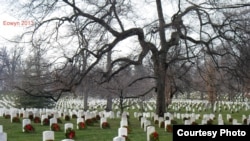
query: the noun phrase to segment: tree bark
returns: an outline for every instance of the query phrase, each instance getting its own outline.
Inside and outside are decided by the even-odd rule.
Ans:
[[[165,99],[165,95],[166,83],[165,79],[166,73],[166,66],[165,61],[161,60],[160,63],[155,66],[155,74],[157,79],[156,80],[157,91],[156,108],[156,113],[159,117],[163,117],[165,112],[166,112],[166,109],[165,104],[166,106]]]
[[[113,96],[109,95],[107,97],[107,102],[106,106],[107,104],[106,111],[112,111],[112,97]]]
[[[108,73],[109,74],[107,74],[109,78],[111,76],[109,75],[113,72],[109,71],[110,65],[111,67],[112,57],[112,51],[109,51],[107,55],[107,62],[106,69]],[[106,107],[107,105],[106,110],[107,111],[112,111],[112,98],[111,94],[108,94],[107,99],[106,98],[107,102]]]
[[[166,40],[165,29],[165,24],[162,7],[161,0],[156,0],[157,10],[159,21],[159,32],[161,48],[158,55],[156,56],[155,57],[156,60],[154,62],[155,66],[155,75],[157,79],[156,81],[157,89],[156,111],[156,115],[157,113],[159,117],[163,117],[165,112],[166,112],[165,101],[165,94],[166,84],[165,79],[167,67],[166,59],[168,50],[170,47],[167,42]]]
[[[88,109],[88,92],[85,92],[84,95],[84,111],[87,111]]]
[[[165,101],[166,109],[168,108],[168,105],[170,105],[172,100],[171,94],[172,94],[171,82],[170,78],[171,79],[169,75],[168,75],[166,71],[165,80],[165,99],[166,97]]]

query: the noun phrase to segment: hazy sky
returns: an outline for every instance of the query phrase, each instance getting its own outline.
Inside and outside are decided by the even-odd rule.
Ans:
[[[19,10],[12,9],[6,4],[10,2],[8,1],[0,0],[1,5],[0,6],[0,43],[3,43],[4,41],[3,37],[4,38],[10,39],[17,34],[18,34],[22,33],[23,29],[31,24],[32,24],[33,21],[31,21],[28,19],[17,19],[19,18],[18,16],[14,17],[14,13],[13,11],[17,12]],[[149,20],[151,22],[154,18],[154,17],[156,10],[151,8],[153,7],[151,6],[155,4],[153,3],[147,4],[143,3],[137,4],[139,3],[136,3],[135,6],[139,6],[137,11],[143,19],[143,17],[142,15],[146,16],[144,18]],[[140,10],[140,8],[142,4],[144,8],[141,12]],[[172,4],[170,4],[167,9],[170,9],[171,5]],[[18,0],[17,3],[21,1],[23,0]],[[149,11],[151,12],[145,12],[145,10]],[[156,7],[154,6],[153,6],[154,9]],[[171,12],[170,16],[172,14]],[[11,15],[12,13],[13,15]],[[151,17],[153,18],[150,18]]]
[[[24,27],[26,26],[22,25],[22,20],[16,18],[9,13],[11,13],[11,9],[8,9],[8,8],[5,3],[0,1],[1,2],[0,9],[0,43],[2,44],[6,42],[5,38],[8,39],[10,39],[16,35],[22,32]]]
[[[12,47],[16,45],[12,45],[4,39],[8,39],[10,40],[14,37],[18,35],[23,33],[25,28],[34,22],[29,20],[31,19],[20,19],[20,17],[16,16],[15,18],[14,13],[18,11],[17,9],[13,9],[9,8],[12,6],[7,6],[8,1],[0,0],[1,5],[0,6],[0,46]],[[137,25],[142,27],[147,24],[150,23],[156,19],[155,15],[156,15],[155,3],[142,3],[139,1],[133,1],[135,6],[137,10],[136,11],[137,13],[143,21],[137,20]],[[125,55],[127,54],[125,53],[130,53],[132,50],[134,53],[134,46],[130,47],[128,45],[135,41],[131,40],[128,40],[128,39],[124,41],[119,43],[115,49],[119,50],[118,51],[122,50],[120,54]],[[173,11],[169,9],[172,9],[172,3],[171,3],[164,7],[167,12],[167,16],[171,16],[173,12]],[[17,0],[17,4],[19,2],[23,0],[18,0]],[[130,26],[126,27],[130,29]],[[16,4],[16,3],[12,3],[15,4]]]

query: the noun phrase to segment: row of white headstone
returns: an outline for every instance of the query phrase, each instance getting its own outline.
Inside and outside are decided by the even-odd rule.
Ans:
[[[25,109],[27,110],[22,109],[18,109],[12,108],[8,109],[0,108],[0,116],[9,114],[14,115],[19,114],[19,116],[22,112],[24,118],[28,117],[31,114],[29,113],[33,113],[34,116],[40,116],[45,114],[49,115],[49,113],[54,113],[54,116],[60,117],[62,114],[71,116],[72,118],[72,115],[77,115],[77,117],[81,117],[83,115],[87,115],[94,116],[98,114],[98,112],[96,111],[87,111],[79,110],[71,109],[73,110],[65,109]],[[179,108],[185,107],[186,109],[186,111],[195,113],[196,110],[201,111],[206,109],[207,102],[201,101],[180,101],[178,102],[176,101],[171,104],[175,106],[170,106],[171,108],[176,110],[177,112]],[[235,104],[227,102],[222,102],[217,105],[227,105],[226,106],[227,108],[233,110],[237,111],[239,109]],[[103,114],[109,114],[109,116],[113,118],[118,117],[118,119],[120,114],[119,111],[115,114],[114,112],[106,112],[102,111]],[[243,105],[246,109],[244,110],[246,110],[250,109],[249,106],[246,105],[246,103],[240,103],[242,104],[237,104],[242,106],[243,108]],[[148,109],[152,109],[152,105],[148,104],[147,104]],[[217,109],[216,107],[215,105],[215,109]],[[219,109],[220,106],[218,106]],[[99,114],[100,116],[100,111]]]
[[[135,112],[134,113],[134,117],[138,118],[137,117],[141,116],[143,117],[142,120],[142,122],[144,118],[151,119],[153,118],[154,122],[156,120],[158,120],[159,126],[160,128],[161,122],[169,123],[172,119],[182,119],[186,118],[187,120],[184,121],[184,124],[187,125],[192,124],[190,123],[195,122],[199,119],[202,118],[200,124],[204,125],[205,123],[206,125],[209,120],[213,120],[215,117],[216,119],[215,114],[211,113],[212,114],[203,114],[203,115],[195,113],[180,113],[176,112],[172,114],[173,113],[166,112],[168,113],[164,113],[164,117],[157,117],[159,116],[154,113],[146,112],[141,113]],[[247,116],[243,114],[242,116],[242,120],[240,122],[236,119],[235,119],[230,115],[232,114],[227,114],[226,117],[225,116],[223,120],[222,114],[218,114],[218,125],[223,125],[225,118],[228,122],[231,118],[232,120],[232,124],[235,125],[243,124],[243,121],[246,120],[248,125],[250,124],[250,115]],[[168,120],[165,119],[168,117]],[[166,123],[165,126],[166,128]]]
[[[184,109],[186,113],[187,112],[199,112],[208,110],[212,108],[213,108],[213,112],[214,111],[217,111],[226,110],[230,112],[237,112],[240,110],[244,110],[246,111],[250,109],[250,105],[249,102],[240,102],[222,101],[217,101],[214,103],[214,107],[208,102],[210,101],[204,100],[189,100],[173,99],[172,103],[167,107],[175,111],[180,111],[178,110]]]
[[[150,137],[151,133],[155,132],[156,131],[155,126],[151,123],[151,119],[150,121],[145,115],[146,115],[145,113],[143,117],[142,115],[144,114],[140,114],[139,112],[138,117],[141,116],[142,116],[140,120],[141,129],[142,127],[145,133],[146,132],[147,137],[147,141],[150,141]],[[157,117],[155,113],[154,120],[154,121],[157,120],[162,119],[162,120],[159,121],[163,121],[163,118],[162,117],[160,118],[155,118]],[[165,124],[166,126],[166,123]],[[159,125],[160,127],[160,124]]]
[[[44,131],[43,132],[43,141],[50,140],[55,140],[54,130],[53,132],[51,128],[50,130]],[[22,124],[22,131],[25,132],[24,128],[27,124],[31,124],[31,120],[29,119],[23,119]],[[64,131],[66,134],[66,130],[69,128],[74,129],[73,123],[65,123],[64,126]],[[50,125],[54,124],[52,123],[57,123],[57,119],[55,118],[51,118],[50,121]],[[61,141],[75,141],[72,139],[64,139]],[[2,141],[1,139],[0,141]]]
[[[3,99],[0,99],[0,107],[9,107],[7,108],[15,107],[16,106],[15,101],[16,97],[7,95],[5,95],[1,97]]]
[[[6,115],[10,115],[12,118],[17,116],[18,115],[22,115],[23,118],[29,118],[30,115],[33,115],[33,117],[38,117],[42,118],[43,115],[46,118],[51,115],[53,114],[53,116],[57,118],[61,118],[63,114],[63,119],[65,116],[69,116],[71,119],[74,115],[78,117],[83,117],[83,115],[86,119],[89,118],[93,118],[97,116],[98,115],[103,115],[103,116],[111,118],[120,117],[120,111],[118,111],[115,115],[115,112],[111,111],[108,112],[104,111],[87,111],[79,110],[59,109],[61,110],[53,109],[34,109],[36,108],[30,109],[26,109],[8,108],[0,108],[0,116]]]
[[[129,113],[125,112],[123,112],[121,116],[120,127],[118,129],[118,135],[112,139],[114,140],[112,141],[126,141],[126,137],[128,137],[128,120],[127,116],[129,116]]]
[[[66,98],[61,98],[56,104],[55,108],[58,109],[84,109],[83,97],[70,98],[66,97],[68,98],[64,97]],[[93,109],[102,108],[104,109],[106,106],[106,100],[104,99],[98,99],[90,98],[88,104],[89,109]],[[123,101],[125,102],[123,103],[128,104],[130,103],[131,107],[129,108],[136,109],[140,109],[142,108],[140,104],[139,103],[138,99],[127,99]],[[143,102],[144,104],[144,110],[148,111],[149,110],[153,110],[155,107],[155,103],[153,103],[151,102],[155,100],[148,100]],[[119,110],[119,99],[113,99],[112,103],[113,105],[113,109],[115,110]]]
[[[177,111],[183,108],[184,108],[186,112],[199,112],[211,109],[211,105],[208,100],[201,100],[181,99],[173,99],[171,104],[169,106],[170,109]],[[245,101],[244,102],[240,102],[220,101],[216,101],[213,108],[214,111],[219,111],[226,108],[230,111],[232,112],[236,112],[240,110],[243,106],[246,110],[250,109],[250,107],[249,103]],[[58,103],[57,104],[56,108],[59,109],[63,108],[64,109],[68,108],[72,109],[77,108],[84,108],[83,100],[80,98],[74,98],[70,99],[60,99]],[[102,107],[103,109],[106,105],[106,101],[103,99],[94,99],[88,103],[90,108],[94,109],[98,107]],[[144,110],[149,111],[151,111],[156,108],[155,105],[155,99],[151,99],[143,102],[144,107],[143,105]],[[138,103],[142,101],[134,100],[127,100],[124,102],[130,103],[131,107],[129,108],[136,109],[134,108],[142,109],[141,104]],[[119,110],[119,106],[118,108],[119,103],[119,99],[114,99],[112,103],[113,103],[113,109],[115,110]]]
[[[113,141],[126,141],[126,138],[124,137],[129,137],[128,134],[128,121],[127,117],[128,113],[124,112],[121,117],[120,126],[118,129],[118,136],[115,137],[114,136]],[[147,141],[151,140],[150,139],[150,134],[156,131],[155,128],[156,127],[150,124],[152,123],[148,120],[145,119],[147,118],[143,118],[143,120],[141,120],[141,125],[144,124],[144,131],[146,132],[147,136]]]

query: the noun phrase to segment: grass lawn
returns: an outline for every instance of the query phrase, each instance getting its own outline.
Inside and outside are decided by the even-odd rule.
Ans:
[[[63,123],[60,123],[61,131],[55,132],[55,141],[60,141],[64,139],[65,139],[64,128],[64,123],[70,122],[74,124],[75,132],[76,132],[76,136],[75,141],[112,141],[114,137],[118,135],[118,130],[120,123],[120,118],[111,119],[107,119],[110,125],[110,129],[102,129],[101,130],[99,121],[95,123],[94,122],[94,126],[87,126],[87,128],[83,130],[77,130],[75,127],[77,126],[76,123],[76,119],[72,118],[70,121],[66,121],[62,120]],[[3,125],[3,131],[7,133],[7,137],[8,141],[42,141],[42,132],[46,130],[49,130],[50,128],[49,126],[45,126],[38,123],[32,123],[35,129],[35,133],[23,133],[22,130],[22,126],[21,122],[19,123],[12,123],[11,124],[10,119],[5,119],[4,117],[0,117],[0,125]],[[138,119],[131,116],[129,119],[129,127],[131,131],[128,135],[130,141],[146,141],[146,132],[144,132],[143,128],[140,127],[140,122]],[[160,141],[163,141],[172,140],[172,133],[167,133],[169,132],[164,131],[164,128],[160,128],[159,129],[157,125],[155,125],[156,129],[159,134]]]
[[[55,141],[60,141],[65,139],[64,128],[64,123],[70,122],[74,124],[74,128],[76,133],[75,141],[112,141],[114,137],[118,136],[118,127],[119,129],[121,118],[110,119],[108,118],[107,120],[111,128],[107,129],[101,129],[99,121],[95,122],[93,126],[87,126],[87,128],[83,130],[76,130],[76,120],[77,119],[73,118],[69,120],[71,121],[66,121],[62,119],[62,123],[59,124],[62,130],[55,133]],[[35,129],[35,133],[22,133],[22,126],[21,122],[19,123],[11,123],[9,119],[5,119],[4,117],[0,117],[0,125],[3,125],[3,131],[7,133],[8,141],[42,141],[42,132],[51,128],[48,126],[44,126],[39,123],[34,123],[32,120],[32,124]],[[139,118],[134,118],[133,113],[134,111],[130,110],[129,127],[131,131],[128,135],[130,141],[146,141],[146,132],[141,128]],[[250,115],[250,111],[242,109],[238,112],[232,113],[226,110],[220,112],[214,113],[217,119],[218,114],[222,114],[225,124],[232,124],[226,120],[226,114],[229,113],[231,114],[232,118],[237,119],[240,123],[242,120],[242,114],[246,115],[247,117]],[[151,123],[155,126],[156,130],[159,134],[159,141],[172,141],[172,133],[166,132],[164,128],[159,128],[151,119]],[[184,123],[182,119],[174,119],[179,125]],[[210,113],[209,111],[199,112],[201,115]],[[201,118],[196,122],[201,124]],[[217,124],[216,118],[212,124]],[[177,111],[180,113],[185,113],[185,111]],[[173,113],[174,111],[169,110]],[[19,119],[22,121],[22,118]]]

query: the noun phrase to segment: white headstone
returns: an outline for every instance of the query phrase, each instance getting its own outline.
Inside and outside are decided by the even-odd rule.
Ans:
[[[24,127],[28,124],[31,124],[31,120],[29,119],[23,119],[22,124],[22,129],[24,133],[25,131]]]
[[[54,131],[43,131],[43,141],[50,140],[54,140],[55,139],[54,136]]]
[[[29,114],[28,111],[24,111],[23,114],[23,118],[29,118]]]
[[[3,108],[0,108],[0,117],[2,117],[4,112]]]
[[[247,119],[246,115],[242,115],[242,124],[246,118]]]
[[[211,114],[210,113],[209,118],[213,120],[215,116],[214,114]]]
[[[186,119],[185,121],[184,119],[184,125],[190,125],[191,123],[190,119]]]
[[[11,114],[11,122],[13,122],[13,118],[17,117],[17,115],[16,111],[12,111]]]
[[[79,118],[83,117],[84,113],[83,111],[78,111],[77,114],[78,119]]]
[[[115,118],[115,115],[113,111],[111,111],[110,114],[110,118],[113,119]]]
[[[222,114],[218,114],[218,120],[224,119],[222,117]]]
[[[73,130],[73,123],[65,123],[64,125],[65,132],[66,134],[66,130],[69,128],[72,128]]]
[[[227,114],[227,119],[228,121],[231,117],[231,115],[229,114]]]
[[[57,124],[57,118],[50,118],[50,121],[49,122],[51,130],[52,130],[51,125],[55,123]]]
[[[7,133],[3,132],[1,132],[0,135],[0,141],[7,141]]]
[[[161,123],[164,122],[164,118],[163,117],[159,117],[158,119],[159,121],[158,125],[160,126],[158,127],[161,127]]]
[[[85,122],[87,119],[91,119],[92,118],[90,113],[87,112],[85,115]]]
[[[159,121],[159,116],[156,114],[155,113],[153,119],[154,117],[154,122],[157,121]]]
[[[115,137],[114,136],[113,141],[126,141],[125,137],[119,136]]]
[[[196,120],[196,116],[191,116],[190,119],[190,123],[197,121]]]
[[[166,129],[167,125],[170,125],[171,123],[171,121],[169,120],[165,120],[164,123],[165,123],[164,126],[165,131],[167,131],[167,127]]]
[[[138,117],[138,113],[136,112],[134,112],[134,118],[137,118]]]
[[[144,124],[145,120],[146,122],[146,117],[142,117],[140,123],[141,121],[141,128],[143,128]]]
[[[176,118],[179,119],[181,118],[181,114],[179,113],[177,113]]]
[[[201,124],[203,125],[207,124],[208,119],[207,121],[207,119],[202,119]]]
[[[0,125],[0,133],[4,132],[3,131],[3,127],[4,126]]]
[[[250,118],[248,118],[247,121],[247,125],[249,125],[250,123]]]
[[[60,117],[59,113],[54,113],[53,117],[57,119],[57,118],[61,118]]]
[[[224,123],[223,119],[218,119],[218,125],[224,125]]]
[[[104,117],[102,117],[100,121],[100,128],[102,128],[102,124],[103,122],[107,122],[107,119]]]
[[[128,112],[124,111],[122,114],[122,118],[127,118]]]
[[[121,128],[118,128],[118,136],[123,136],[123,135],[127,136],[128,134],[127,128],[123,127],[119,127]]]
[[[240,122],[239,124],[237,119],[233,119],[232,124],[235,125],[240,125]]]
[[[43,125],[43,120],[49,117],[47,116],[49,115],[42,115],[41,118],[41,125]]]
[[[34,112],[34,117],[40,117],[40,113],[37,111],[38,112]]]
[[[55,118],[50,118],[50,127],[53,123],[57,123],[57,119]]]
[[[121,118],[120,117],[121,112],[119,111],[117,111],[116,116],[117,118]]]
[[[127,126],[128,126],[128,123],[127,118],[122,118],[122,120],[120,122],[120,127]]]
[[[146,120],[144,123],[144,129],[145,133],[147,129],[147,126],[151,125],[151,121],[150,120]]]
[[[196,114],[195,118],[196,120],[200,119],[200,114]]]
[[[155,132],[155,127],[153,126],[148,126],[147,129],[147,141],[150,141],[150,134],[154,132]]]
[[[78,117],[77,120],[77,129],[79,129],[78,125],[80,122],[84,122],[84,118],[80,117]]]

